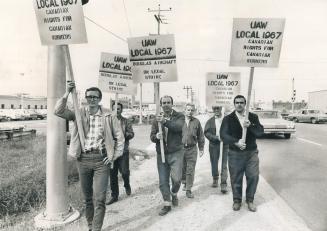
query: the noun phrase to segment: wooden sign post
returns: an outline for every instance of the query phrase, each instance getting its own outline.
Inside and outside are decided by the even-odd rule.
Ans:
[[[251,68],[250,73],[247,98],[247,103],[245,113],[245,120],[248,120],[249,110],[253,81],[254,67],[278,67],[282,42],[284,31],[285,19],[275,18],[234,18],[233,22],[232,41],[231,45],[230,66],[246,66]],[[247,129],[243,128],[242,140],[245,142]]]
[[[160,82],[166,82],[177,81],[177,73],[176,56],[174,36],[175,35],[169,34],[167,35],[155,35],[140,37],[128,38],[128,43],[130,56],[130,60],[132,63],[132,71],[134,78],[134,82],[138,83],[149,82],[154,82],[154,91],[156,107],[156,114],[159,115],[160,113]],[[165,161],[163,143],[163,137],[160,141],[162,162],[164,163]],[[160,134],[163,134],[160,122],[158,125]]]

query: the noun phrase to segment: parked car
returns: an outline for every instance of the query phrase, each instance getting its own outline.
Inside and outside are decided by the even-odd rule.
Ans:
[[[261,124],[263,125],[264,129],[264,134],[280,134],[284,135],[285,138],[288,139],[292,136],[290,135],[296,132],[295,124],[291,121],[288,121],[283,119],[280,112],[276,110],[256,110],[252,112],[256,114],[257,114],[259,118]]]
[[[288,117],[288,119],[293,121],[296,122],[309,122],[313,124],[324,122],[327,122],[327,115],[321,111],[316,109],[303,109],[296,113],[290,114]]]

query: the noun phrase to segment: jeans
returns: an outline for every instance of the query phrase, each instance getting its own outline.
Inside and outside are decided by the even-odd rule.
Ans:
[[[182,173],[183,161],[183,151],[182,149],[175,152],[165,155],[165,163],[162,163],[161,156],[162,155],[157,155],[157,165],[159,177],[159,187],[164,201],[166,202],[170,202],[171,200],[171,194],[176,195],[177,195],[178,192],[181,184]],[[172,184],[171,191],[170,189],[170,185],[169,178],[171,178]]]
[[[91,229],[94,231],[100,231],[102,226],[105,213],[105,204],[109,173],[109,166],[104,165],[103,161],[103,157],[99,154],[94,154],[90,153],[88,154],[84,154],[78,162],[78,167],[81,186],[85,207],[85,214],[89,229]],[[94,203],[93,200],[93,195],[94,197]]]
[[[211,166],[212,177],[215,179],[218,179],[219,175],[219,169],[218,165],[220,154],[220,144],[218,145],[209,145],[209,149]],[[227,168],[227,164],[228,156],[229,146],[225,144],[223,144],[222,162],[221,165],[221,185],[227,185],[228,172]]]
[[[124,187],[130,187],[129,176],[130,176],[129,165],[129,152],[127,151],[125,151],[121,157],[117,158],[114,162],[113,169],[110,169],[110,180],[111,196],[114,198],[118,198],[119,194],[118,174],[118,170],[121,174],[124,182]]]
[[[197,154],[198,154],[197,150],[197,146],[194,146],[194,147],[186,149],[185,147],[184,150],[184,156],[183,161],[182,182],[186,184],[186,190],[191,190],[194,181],[195,169],[197,158]]]
[[[233,197],[234,202],[242,202],[242,195],[243,177],[245,173],[246,179],[246,202],[253,202],[259,179],[259,165],[258,150],[244,151],[229,150],[229,154],[228,159],[229,167]]]

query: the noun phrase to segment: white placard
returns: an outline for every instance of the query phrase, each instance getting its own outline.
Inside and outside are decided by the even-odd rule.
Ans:
[[[226,72],[218,73],[208,72],[206,78],[206,102],[207,108],[211,108],[213,106],[220,106],[225,107],[226,111],[229,111],[233,109],[233,100],[236,95],[240,94],[240,72]]]
[[[128,38],[128,44],[129,50],[130,60],[132,64],[132,68],[133,78],[135,83],[152,82],[164,82],[177,81],[177,76],[176,53],[175,48],[174,35],[171,34],[167,35],[161,35],[141,37]]]
[[[99,72],[99,87],[102,91],[115,93],[132,95],[136,95],[137,89],[137,85],[133,82],[133,78],[131,70],[131,64],[127,55],[123,55],[106,53],[101,53],[100,67]]]
[[[233,23],[232,41],[230,59],[230,66],[238,66],[261,67],[276,67],[278,66],[282,42],[284,31],[285,19],[275,18],[234,18]]]
[[[59,45],[70,44],[87,43],[87,39],[83,12],[81,0],[34,0],[34,7],[38,24],[39,32],[40,37],[42,45]]]

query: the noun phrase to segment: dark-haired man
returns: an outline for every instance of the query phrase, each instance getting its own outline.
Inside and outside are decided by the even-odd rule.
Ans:
[[[71,135],[71,140],[68,154],[77,159],[77,163],[82,192],[83,193],[85,208],[85,214],[89,230],[100,231],[102,226],[105,213],[105,203],[109,173],[109,164],[112,164],[114,160],[123,154],[124,142],[124,138],[120,124],[116,116],[109,114],[105,114],[99,104],[102,98],[101,90],[95,87],[90,88],[85,91],[85,97],[87,102],[87,106],[80,109],[82,124],[85,136],[85,146],[83,151],[81,145],[78,133],[75,112],[70,110],[66,107],[67,103],[67,99],[69,95],[75,87],[75,83],[71,81],[67,81],[66,93],[58,101],[55,107],[55,114],[65,119],[74,121],[73,127]]]
[[[228,159],[233,197],[233,210],[236,211],[240,210],[242,202],[242,194],[243,176],[246,175],[246,201],[248,205],[248,209],[253,212],[256,212],[256,207],[253,202],[259,179],[259,164],[258,151],[256,142],[256,138],[263,134],[263,127],[260,123],[257,115],[253,113],[249,113],[248,119],[245,119],[245,109],[246,101],[245,97],[241,95],[237,95],[234,99],[234,104],[235,110],[224,118],[221,126],[220,135],[224,143],[229,144],[229,152]],[[243,128],[247,128],[245,143],[242,139]]]
[[[152,124],[150,138],[152,142],[156,143],[157,161],[157,165],[159,177],[159,186],[164,202],[164,206],[158,215],[164,216],[171,210],[171,204],[174,206],[178,206],[178,201],[177,194],[181,184],[183,161],[182,129],[185,122],[184,115],[172,109],[173,105],[173,98],[170,96],[164,96],[159,100],[164,114],[156,117]],[[163,138],[165,162],[163,163],[161,158],[160,141],[161,138]],[[162,133],[159,132],[158,121],[162,127]],[[171,177],[172,186],[170,190],[170,185],[169,181]]]
[[[131,194],[130,178],[129,161],[129,142],[134,136],[134,132],[132,127],[132,123],[126,118],[122,116],[123,106],[121,103],[117,103],[117,113],[117,117],[121,124],[122,129],[125,138],[124,149],[123,155],[115,160],[113,167],[110,171],[110,177],[111,199],[107,204],[109,205],[118,201],[119,193],[118,174],[118,170],[121,174],[124,182],[125,191],[128,196]],[[114,112],[116,106],[114,103],[111,108]]]

